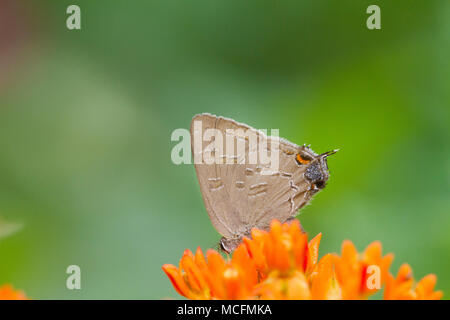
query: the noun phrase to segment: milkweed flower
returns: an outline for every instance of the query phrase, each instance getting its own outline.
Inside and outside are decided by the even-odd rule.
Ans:
[[[247,299],[251,297],[253,289],[258,282],[258,275],[254,263],[245,247],[240,245],[235,251],[231,260],[225,260],[216,250],[208,250],[206,254],[206,260],[200,248],[198,248],[195,255],[189,250],[185,251],[181,260],[178,268],[172,265],[166,264],[162,267],[178,293],[190,299]]]
[[[389,274],[387,280],[384,295],[384,300],[437,300],[441,299],[443,295],[443,291],[434,291],[434,289],[437,279],[435,275],[431,274],[423,277],[416,285],[413,276],[411,267],[407,264],[403,264],[400,268],[396,277],[395,278]]]
[[[19,290],[15,290],[11,285],[7,284],[7,285],[0,286],[0,300],[29,300],[23,292]]]
[[[369,245],[362,254],[359,254],[351,241],[347,240],[342,243],[341,256],[335,255],[335,259],[334,264],[338,280],[341,285],[343,299],[365,299],[379,290],[381,285],[385,283],[388,272],[393,259],[393,254],[388,254],[382,257],[382,246],[380,242],[376,241]],[[376,271],[379,278],[373,277],[376,283],[371,283],[371,277]]]
[[[383,255],[381,243],[373,242],[360,255],[350,241],[343,241],[341,254],[326,254],[319,260],[319,247],[322,233],[308,241],[307,234],[302,231],[298,220],[282,224],[274,219],[268,231],[253,229],[250,238],[245,238],[234,252],[232,257],[223,258],[221,254],[214,250],[208,250],[205,256],[199,247],[194,255],[190,250],[185,250],[178,267],[167,263],[162,267],[177,292],[188,299],[323,299],[331,300],[340,299],[365,299],[380,290],[382,285],[386,285],[384,299],[440,299],[443,294],[439,291],[434,291],[436,279],[435,275],[428,275],[414,286],[408,271],[402,266],[396,279],[388,272],[393,259],[393,254]]]

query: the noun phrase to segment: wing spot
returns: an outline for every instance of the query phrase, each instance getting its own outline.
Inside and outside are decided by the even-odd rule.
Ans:
[[[212,191],[216,191],[221,189],[225,186],[224,185],[221,179],[221,178],[210,178],[208,179],[209,185],[209,189]]]
[[[248,192],[249,197],[254,197],[263,195],[267,193],[268,185],[266,182],[262,182],[262,183],[251,185],[249,189],[249,194]]]
[[[280,172],[280,175],[285,178],[292,178],[293,175],[291,173],[285,172]]]
[[[235,183],[237,188],[239,189],[243,189],[245,187],[245,183],[242,181],[236,181],[236,183]]]
[[[253,198],[252,199],[258,196],[262,196],[266,194],[268,192],[262,191],[254,194],[250,194],[249,192],[249,198]]]

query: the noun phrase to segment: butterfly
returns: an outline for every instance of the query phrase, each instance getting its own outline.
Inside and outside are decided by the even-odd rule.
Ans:
[[[224,117],[204,113],[194,116],[191,123],[191,145],[195,168],[205,206],[213,226],[222,236],[219,245],[223,251],[230,253],[240,244],[244,236],[249,237],[253,228],[268,230],[270,223],[274,218],[283,223],[294,219],[299,209],[306,205],[316,193],[325,187],[329,176],[327,157],[339,151],[334,150],[317,155],[310,147],[305,145],[299,146],[284,139],[267,135],[262,131]],[[275,169],[256,156],[261,155],[260,150],[266,151],[269,156],[276,155],[277,165]]]

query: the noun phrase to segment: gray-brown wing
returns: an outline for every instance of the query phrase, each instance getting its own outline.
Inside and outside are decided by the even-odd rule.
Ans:
[[[291,217],[296,215],[298,209],[308,201],[308,184],[303,177],[305,168],[296,163],[295,156],[300,147],[283,140],[279,141],[255,129],[232,120],[207,114],[202,114],[194,117],[191,125],[192,145],[194,160],[198,161],[199,155],[203,156],[203,160],[222,159],[224,163],[216,163],[210,164],[196,163],[195,167],[205,205],[213,225],[223,236],[230,238],[247,234],[252,227],[267,228],[272,219],[284,221]],[[279,149],[279,167],[275,170],[258,162],[249,163],[251,157],[258,153],[258,148],[264,145],[269,149],[269,153]],[[195,121],[201,122],[201,135],[211,128],[222,135],[222,139],[214,137],[213,141],[204,141],[200,135],[200,127],[194,125]],[[259,144],[250,143],[250,134],[256,134]],[[194,137],[201,141],[195,150]],[[239,141],[244,143],[245,147],[238,148]],[[226,148],[232,142],[234,148]]]
[[[261,229],[267,229],[273,219],[277,219],[283,223],[288,219],[297,215],[299,209],[309,201],[311,195],[310,190],[310,182],[304,178],[304,174],[306,167],[297,163],[296,158],[297,153],[303,148],[295,145],[285,140],[281,140],[279,146],[279,170],[272,176],[268,177],[264,175],[257,177],[261,180],[268,180],[270,186],[267,191],[262,202],[258,201],[253,204],[255,215],[254,227]]]

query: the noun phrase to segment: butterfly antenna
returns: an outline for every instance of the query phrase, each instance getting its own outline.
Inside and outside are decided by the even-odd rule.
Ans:
[[[319,155],[319,157],[325,157],[325,158],[338,152],[341,149],[333,149],[335,150],[328,151]]]

